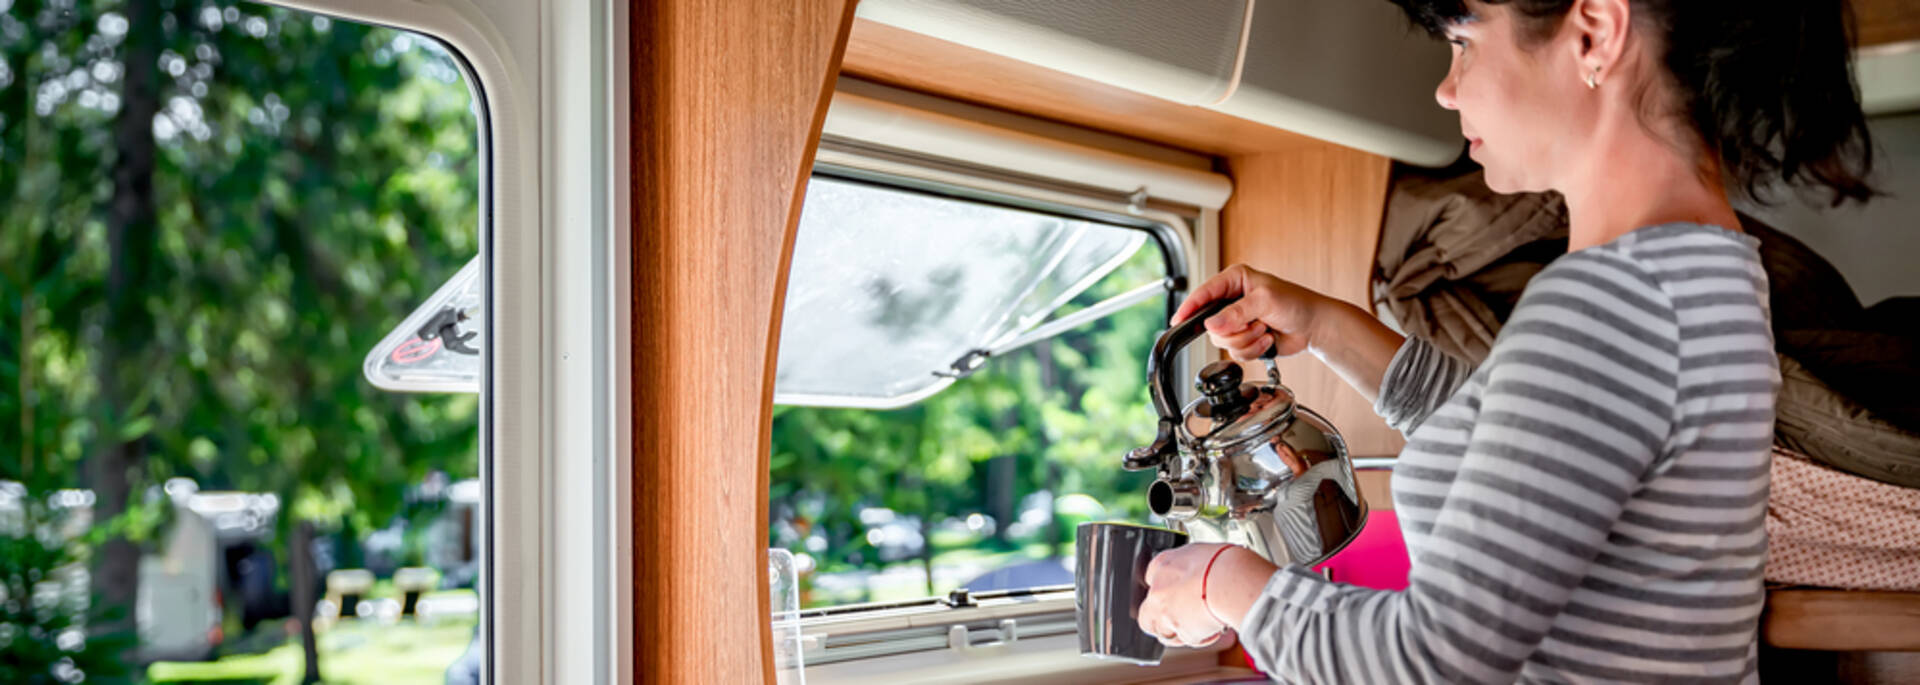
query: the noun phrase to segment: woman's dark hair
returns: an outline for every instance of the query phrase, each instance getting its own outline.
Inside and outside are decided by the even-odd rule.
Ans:
[[[1865,180],[1872,167],[1872,145],[1850,66],[1853,22],[1847,0],[1631,0],[1635,28],[1653,28],[1652,38],[1676,92],[1676,104],[1707,151],[1718,156],[1725,184],[1755,201],[1767,202],[1776,183],[1818,192],[1830,192],[1833,206],[1851,200],[1865,201],[1879,193]],[[1575,0],[1486,0],[1486,4],[1510,4],[1519,19],[1522,44],[1552,36]],[[1473,16],[1464,0],[1393,0],[1416,24],[1439,36],[1448,26]]]

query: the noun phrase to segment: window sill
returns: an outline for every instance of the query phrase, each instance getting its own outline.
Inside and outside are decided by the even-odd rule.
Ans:
[[[806,682],[839,685],[896,685],[907,682],[923,685],[996,684],[1043,682],[1065,685],[1102,683],[1181,684],[1222,682],[1253,675],[1245,669],[1219,666],[1219,652],[1229,649],[1225,643],[1204,649],[1169,649],[1159,665],[1150,667],[1081,657],[1074,632],[1059,635],[957,649],[939,649],[806,667]]]
[[[991,593],[958,608],[939,603],[896,606],[879,605],[833,609],[833,613],[802,618],[800,628],[808,682],[895,685],[900,682],[935,683],[1049,682],[1054,683],[1197,683],[1250,675],[1243,669],[1221,669],[1217,654],[1229,647],[1225,644],[1203,649],[1170,649],[1159,666],[1147,667],[1081,657],[1074,625],[1074,600],[1071,588],[1033,594],[1000,597]]]

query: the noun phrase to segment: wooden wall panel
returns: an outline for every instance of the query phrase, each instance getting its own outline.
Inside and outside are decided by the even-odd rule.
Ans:
[[[888,85],[1214,155],[1272,151],[1319,145],[1318,140],[1199,107],[1184,105],[1108,85],[869,20],[856,20],[845,56],[845,74]]]
[[[1920,41],[1920,0],[1854,0],[1853,7],[1856,15],[1857,43],[1861,46],[1880,45]]]
[[[784,282],[799,205],[852,17],[854,0],[643,0],[631,12],[632,138],[633,506],[634,662],[640,682],[733,683],[772,682],[766,564],[767,484],[772,374]]]
[[[1241,263],[1365,307],[1391,166],[1388,158],[1324,143],[1306,149],[1230,157],[1227,164],[1235,181],[1235,193],[1221,214],[1221,267]],[[1329,418],[1342,433],[1355,456],[1396,456],[1405,440],[1373,413],[1370,403],[1309,354],[1281,360],[1282,380],[1295,392],[1299,402]]]

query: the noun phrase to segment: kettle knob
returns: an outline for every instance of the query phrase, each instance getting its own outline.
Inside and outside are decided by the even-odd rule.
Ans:
[[[1242,391],[1243,371],[1239,364],[1230,360],[1217,360],[1203,367],[1195,383],[1196,388],[1205,396],[1207,414],[1217,419],[1228,420],[1239,415],[1254,399]]]
[[[1201,371],[1195,382],[1196,389],[1204,395],[1211,404],[1224,404],[1233,402],[1238,396],[1243,377],[1243,371],[1239,365],[1229,360],[1217,360],[1206,365]]]

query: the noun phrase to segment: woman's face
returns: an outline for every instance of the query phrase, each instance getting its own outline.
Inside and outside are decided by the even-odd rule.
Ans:
[[[1522,25],[1507,6],[1468,1],[1474,17],[1447,28],[1452,54],[1451,69],[1434,94],[1443,108],[1459,111],[1463,135],[1470,141],[1469,156],[1485,167],[1485,179],[1491,189],[1504,193],[1548,190],[1559,187],[1552,174],[1577,157],[1578,135],[1586,109],[1578,105],[1587,89],[1573,50],[1561,45],[1566,39],[1558,35],[1522,46]]]

